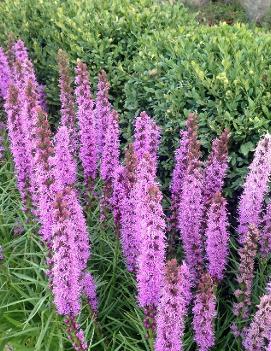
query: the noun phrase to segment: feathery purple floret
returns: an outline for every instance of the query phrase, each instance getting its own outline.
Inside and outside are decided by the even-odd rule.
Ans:
[[[76,79],[75,79],[77,86],[75,90],[76,97],[78,109],[77,114],[78,122],[79,126],[80,148],[79,153],[83,168],[84,178],[85,184],[88,190],[92,190],[97,173],[97,153],[95,121],[94,108],[94,103],[91,95],[89,77],[86,64],[78,60],[76,71]]]
[[[179,209],[179,226],[186,259],[193,281],[196,281],[200,269],[201,269],[203,261],[201,227],[203,211],[202,192],[202,184],[203,178],[200,157],[199,143],[197,139],[197,116],[194,114],[190,114],[187,121],[187,126],[189,142],[188,159],[188,168],[184,178],[183,183]]]
[[[59,50],[57,60],[58,58],[59,76],[60,98],[61,104],[61,108],[60,112],[61,116],[61,120],[60,125],[68,128],[69,133],[70,137],[70,143],[72,148],[72,152],[75,152],[77,149],[77,140],[76,121],[73,91],[71,83],[70,73],[69,66],[69,62],[67,54],[63,50]]]
[[[5,99],[8,91],[8,87],[11,79],[11,74],[10,67],[9,65],[7,56],[4,51],[2,47],[0,47],[0,97],[4,99]]]
[[[223,277],[228,258],[228,254],[229,234],[228,230],[229,222],[228,224],[226,205],[226,200],[222,197],[220,192],[216,193],[211,201],[210,206],[207,213],[207,226],[205,234],[206,238],[206,251],[208,262],[208,270],[212,278],[216,280],[221,280]]]
[[[255,152],[253,161],[249,168],[249,172],[245,181],[243,193],[240,200],[239,207],[239,224],[238,231],[240,235],[240,243],[244,241],[246,233],[250,224],[259,225],[261,209],[263,204],[264,198],[268,190],[268,183],[271,172],[271,134],[266,134],[259,142]]]
[[[5,104],[5,110],[7,114],[7,119],[8,134],[15,166],[15,171],[17,180],[17,184],[21,197],[23,205],[23,210],[28,210],[31,197],[30,182],[30,172],[29,161],[27,157],[28,153],[27,154],[26,141],[24,131],[21,118],[21,114],[19,100],[19,92],[16,86],[11,83],[8,90],[7,98]]]
[[[171,210],[170,225],[172,230],[176,230],[178,226],[178,211],[180,204],[181,195],[183,184],[184,178],[187,171],[187,168],[189,144],[188,131],[180,131],[180,144],[178,148],[175,153],[175,166],[172,175],[172,179],[170,188],[171,192]]]
[[[39,105],[43,110],[43,111],[48,112],[47,99],[46,94],[46,90],[45,92],[46,86],[43,84],[39,84],[37,88],[39,99],[38,97]]]
[[[193,327],[195,335],[195,340],[198,346],[199,351],[208,351],[215,345],[214,326],[214,322],[216,315],[216,298],[214,293],[214,289],[212,279],[208,273],[203,273],[201,277],[197,292],[195,298],[193,310]]]
[[[168,261],[166,267],[165,280],[158,307],[157,320],[157,335],[155,345],[155,351],[179,351],[183,350],[182,339],[184,333],[185,321],[188,306],[191,296],[191,285],[188,268],[184,262],[181,267],[178,267],[176,259],[173,259]]]
[[[268,341],[270,347],[271,323],[271,285],[269,284],[267,291],[265,295],[261,297],[259,306],[257,311],[246,333],[243,344],[246,351],[262,351],[267,350]]]
[[[207,162],[207,163],[204,173],[203,200],[206,205],[210,201],[216,192],[221,192],[223,185],[226,172],[228,168],[228,149],[229,131],[226,129],[220,136],[220,137],[215,139],[212,144],[212,150]]]
[[[158,157],[158,150],[160,138],[160,129],[152,118],[148,116],[146,112],[142,112],[136,119],[135,125],[134,142],[134,147],[136,155],[139,160],[142,158],[144,154],[149,153],[154,162],[155,169],[156,169]]]
[[[142,189],[141,196],[138,196],[137,201],[141,201],[137,206],[137,218],[139,249],[137,276],[138,302],[143,309],[156,308],[158,304],[164,277],[163,275],[165,256],[165,219],[161,203],[162,199],[162,195],[156,182],[152,181],[147,184],[145,189]]]
[[[237,303],[234,304],[233,309],[234,314],[239,317],[246,320],[249,316],[249,312],[251,304],[252,287],[253,283],[254,271],[255,260],[257,252],[259,235],[259,231],[254,225],[250,225],[248,229],[247,235],[243,245],[239,250],[240,263],[238,271],[237,280],[239,287],[234,293],[234,294],[237,299]]]
[[[260,238],[260,251],[263,256],[266,257],[271,253],[271,202],[269,202],[267,206],[261,223],[262,227]]]
[[[96,127],[97,147],[97,154],[100,155],[102,154],[104,144],[104,140],[106,133],[107,128],[109,124],[109,116],[111,112],[111,105],[109,101],[109,89],[110,87],[105,71],[102,70],[99,75],[99,79],[97,91],[95,110],[95,123]]]

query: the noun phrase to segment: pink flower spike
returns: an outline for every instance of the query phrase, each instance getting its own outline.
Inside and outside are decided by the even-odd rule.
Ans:
[[[228,229],[229,225],[227,217],[226,202],[219,192],[216,193],[211,201],[210,206],[207,212],[207,226],[205,234],[206,238],[206,250],[208,261],[208,270],[211,276],[215,280],[221,280],[223,277],[228,258],[228,254],[229,234]]]

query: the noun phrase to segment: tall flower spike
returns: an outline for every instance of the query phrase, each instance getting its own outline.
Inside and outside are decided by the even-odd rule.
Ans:
[[[54,205],[54,215],[53,213],[54,223],[52,229],[52,243],[53,255],[52,259],[53,263],[52,274],[52,281],[54,300],[57,310],[60,315],[73,316],[73,317],[78,315],[80,311],[80,298],[81,290],[80,283],[81,271],[79,262],[78,245],[75,238],[76,230],[76,224],[71,216],[70,209],[66,200],[69,196],[70,190],[65,188],[56,194]]]
[[[145,153],[149,153],[152,158],[154,162],[155,169],[156,169],[158,154],[157,156],[160,138],[160,130],[153,119],[148,116],[146,112],[141,112],[141,114],[136,118],[135,127],[134,142],[134,146],[135,152],[139,160],[142,158]]]
[[[3,99],[5,99],[7,94],[8,88],[9,83],[11,78],[11,74],[7,56],[4,51],[2,47],[0,47],[0,97]]]
[[[193,310],[193,327],[195,335],[195,340],[198,346],[199,351],[208,351],[215,345],[214,326],[214,322],[216,314],[216,298],[214,292],[214,288],[212,280],[208,273],[203,273],[201,277],[197,292],[195,298]]]
[[[155,345],[155,351],[179,351],[183,350],[182,341],[183,333],[184,335],[185,319],[187,312],[188,304],[190,300],[190,290],[191,286],[188,269],[184,262],[180,268],[178,268],[176,259],[172,259],[171,261],[168,261],[166,266],[165,281],[162,291],[162,295],[158,305],[157,326],[157,335]]]
[[[255,260],[257,252],[259,233],[255,226],[251,225],[248,230],[247,236],[243,246],[239,250],[240,263],[237,277],[237,281],[239,285],[239,289],[236,290],[234,294],[237,299],[237,303],[234,304],[233,309],[234,314],[242,319],[247,319],[249,316],[249,312],[251,304],[251,298],[253,281]]]
[[[178,211],[180,203],[182,189],[184,177],[187,170],[187,162],[189,142],[188,135],[188,131],[180,131],[180,144],[178,148],[175,153],[175,165],[172,176],[171,187],[170,186],[171,194],[171,207],[170,226],[170,230],[176,231],[178,226]]]
[[[266,295],[261,297],[259,306],[257,311],[247,331],[243,344],[246,351],[256,351],[269,350],[270,346],[271,324],[271,285],[269,284]],[[269,343],[269,349],[268,346],[268,341]]]
[[[34,118],[36,122],[33,129],[33,134],[36,136],[33,139],[33,150],[35,150],[32,161],[32,177],[35,178],[37,187],[37,215],[41,225],[40,232],[43,239],[50,248],[51,246],[51,240],[53,219],[52,215],[53,211],[54,177],[54,173],[52,159],[54,152],[52,140],[52,135],[47,117],[47,116],[41,108],[37,108],[35,112]]]
[[[225,176],[228,166],[228,150],[229,132],[226,128],[223,133],[219,136],[221,137],[215,139],[212,144],[212,150],[208,159],[204,174],[203,200],[205,204],[209,202],[212,198],[216,192],[221,192],[223,185]]]
[[[80,145],[80,149],[79,153],[83,168],[84,178],[85,183],[87,190],[92,190],[97,173],[97,141],[95,125],[94,104],[91,94],[90,88],[89,77],[86,64],[85,64],[79,60],[77,64],[76,73],[76,79],[75,79],[77,86],[75,90],[76,97],[77,103],[78,108],[77,115],[79,126]]]
[[[97,89],[98,89],[96,98],[95,115],[96,124],[97,147],[97,154],[100,156],[103,150],[105,134],[106,134],[107,127],[109,123],[108,119],[111,112],[111,105],[109,101],[109,89],[110,87],[105,71],[102,70],[99,75],[99,80]]]
[[[258,227],[260,220],[260,215],[264,197],[268,190],[268,183],[271,172],[271,134],[266,134],[259,142],[256,149],[253,160],[249,168],[249,172],[243,187],[243,193],[240,200],[239,207],[239,224],[238,231],[240,235],[240,242],[243,243],[249,225],[253,224]]]
[[[270,201],[268,205],[267,205],[265,213],[263,217],[262,223],[262,228],[260,238],[260,251],[263,256],[266,257],[271,253],[271,203]]]
[[[223,277],[228,258],[228,253],[229,235],[228,228],[229,224],[227,218],[226,201],[219,192],[214,195],[207,213],[207,226],[205,235],[207,239],[206,240],[206,250],[208,262],[208,270],[211,276],[215,280],[221,280]]]
[[[203,181],[201,164],[200,159],[200,145],[197,139],[197,116],[191,113],[188,118],[187,123],[188,136],[189,140],[188,161],[188,168],[183,181],[183,187],[181,195],[181,199],[179,209],[179,226],[186,259],[193,281],[196,281],[202,266],[203,261],[201,229],[201,225],[203,212],[202,191],[202,181]]]
[[[142,202],[137,207],[137,217],[139,248],[137,279],[138,300],[140,306],[144,309],[146,318],[145,323],[146,329],[154,328],[153,321],[164,281],[165,247],[165,219],[161,203],[162,199],[162,195],[157,184],[153,181],[148,184],[136,201]]]
[[[115,223],[120,223],[120,232],[123,255],[127,269],[134,272],[136,271],[136,261],[138,253],[138,245],[135,225],[136,225],[135,199],[133,195],[137,177],[136,178],[137,161],[132,144],[130,144],[127,149],[125,155],[125,166],[119,166],[117,170],[114,185],[114,197],[113,195],[114,203],[113,205],[114,209],[114,213]]]
[[[61,107],[61,123],[60,121],[61,126],[65,126],[69,129],[71,147],[73,152],[77,151],[77,138],[76,125],[75,121],[76,121],[74,101],[73,93],[72,84],[70,76],[69,62],[67,54],[63,50],[59,50],[57,58],[58,62],[59,72],[60,77],[59,78],[60,95]]]
[[[23,210],[30,210],[30,204],[31,195],[30,184],[29,161],[27,158],[26,140],[25,139],[21,118],[19,99],[19,94],[18,90],[14,84],[10,84],[8,91],[7,98],[5,104],[5,110],[7,114],[8,120],[7,124],[8,130],[8,134],[11,145],[11,149],[14,161],[17,181],[17,185],[20,193],[23,205]]]
[[[103,148],[101,164],[101,177],[104,182],[103,197],[101,201],[101,206],[102,212],[106,209],[110,209],[112,205],[113,187],[114,179],[116,170],[119,166],[120,148],[120,142],[119,138],[120,136],[118,116],[117,111],[113,110],[108,117],[108,125],[105,136],[105,143]]]

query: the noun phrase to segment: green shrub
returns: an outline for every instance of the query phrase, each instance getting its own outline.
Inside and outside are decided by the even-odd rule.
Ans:
[[[62,1],[58,0],[51,1],[43,0],[7,0],[0,3],[0,43],[5,41],[7,34],[11,32],[17,37],[23,39],[30,50],[31,56],[35,63],[40,80],[46,83],[51,105],[58,105],[58,99],[56,53],[59,48],[66,50],[70,56],[72,63],[79,57],[88,64],[92,78],[96,78],[98,71],[103,68],[107,71],[112,87],[111,93],[116,107],[123,107],[123,90],[124,84],[128,79],[131,72],[131,61],[138,52],[138,42],[143,34],[151,33],[154,31],[185,24],[191,21],[191,16],[182,5],[172,5],[151,0],[83,0],[79,1],[71,0]]]
[[[271,127],[271,114],[270,110],[271,96],[270,92],[271,84],[271,34],[256,30],[251,30],[244,25],[227,26],[222,24],[214,27],[199,26],[180,28],[176,30],[161,31],[151,36],[147,36],[142,39],[140,52],[134,59],[134,74],[126,85],[126,107],[132,115],[139,110],[146,110],[156,117],[159,123],[163,128],[163,141],[161,152],[163,177],[168,177],[168,171],[172,166],[173,151],[177,143],[179,130],[183,125],[184,120],[188,111],[197,111],[200,115],[200,131],[202,142],[205,150],[210,149],[210,141],[226,127],[231,130],[230,160],[231,166],[230,179],[231,189],[236,189],[242,181],[250,155],[260,136]]]

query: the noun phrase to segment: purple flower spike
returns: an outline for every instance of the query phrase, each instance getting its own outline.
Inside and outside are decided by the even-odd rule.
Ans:
[[[184,262],[180,268],[178,268],[176,259],[172,259],[171,261],[168,261],[166,266],[165,281],[162,291],[162,295],[158,305],[157,326],[157,335],[155,345],[155,351],[179,351],[183,350],[182,339],[184,333],[185,321],[188,306],[191,296],[191,285],[188,268]]]
[[[243,193],[240,200],[239,207],[239,224],[238,231],[240,235],[240,242],[243,243],[248,229],[248,225],[252,224],[258,227],[260,220],[260,215],[264,198],[268,190],[268,183],[271,172],[271,134],[266,134],[259,142],[255,152],[253,161],[249,168],[249,172],[245,181]]]
[[[91,94],[90,88],[89,77],[86,64],[78,60],[76,71],[76,82],[77,86],[75,90],[76,97],[77,103],[78,108],[77,115],[79,126],[80,145],[80,149],[79,153],[83,168],[84,175],[84,179],[87,190],[92,190],[93,188],[97,173],[97,139],[95,126],[94,103]]]
[[[202,190],[203,177],[200,159],[200,145],[197,139],[197,116],[194,114],[190,114],[187,121],[187,126],[189,142],[188,163],[188,168],[184,178],[183,183],[179,209],[179,228],[181,233],[181,237],[185,253],[186,260],[193,280],[195,283],[202,267],[203,261],[201,227],[203,211]]]
[[[110,86],[105,72],[103,69],[99,75],[98,89],[96,98],[95,115],[96,124],[97,147],[97,154],[100,155],[102,154],[104,144],[104,140],[106,133],[107,128],[109,124],[109,116],[111,112],[111,105],[109,101],[109,90]]]
[[[8,134],[11,145],[11,149],[14,161],[17,181],[17,185],[20,193],[23,205],[23,210],[29,210],[31,197],[30,182],[29,163],[25,136],[21,118],[21,114],[19,100],[19,92],[16,86],[11,83],[8,90],[7,98],[5,104],[5,108],[7,115],[8,119],[7,124],[8,130]]]
[[[221,280],[223,277],[228,258],[228,252],[229,236],[228,227],[229,225],[227,217],[226,202],[219,192],[214,195],[207,213],[207,226],[205,235],[207,239],[206,240],[206,250],[208,261],[208,270],[211,276],[215,280]]]
[[[157,184],[153,181],[148,184],[137,200],[141,202],[137,208],[138,230],[139,250],[137,276],[138,302],[140,306],[145,310],[146,320],[154,319],[155,313],[159,300],[164,279],[165,245],[165,218],[161,204],[162,199],[162,195]]]
[[[205,204],[208,204],[211,200],[215,193],[222,191],[225,175],[228,168],[228,152],[229,130],[225,129],[221,136],[213,141],[212,146],[212,150],[207,162],[204,174],[203,200]]]
[[[215,345],[214,326],[214,320],[216,316],[216,298],[214,294],[214,288],[212,280],[208,273],[203,273],[201,277],[197,292],[195,298],[193,310],[193,327],[195,335],[195,340],[197,344],[200,351],[208,351]]]
[[[269,284],[267,291],[265,295],[261,297],[259,306],[257,311],[246,333],[243,344],[246,351],[257,351],[270,350],[271,321],[271,285]],[[269,349],[268,346],[268,341],[269,343]]]
[[[11,73],[8,61],[8,58],[3,49],[0,46],[0,97],[4,99],[6,98],[8,90],[9,83],[11,79]]]
[[[137,222],[135,205],[134,188],[136,183],[137,177],[136,178],[137,161],[133,146],[131,143],[126,150],[125,159],[125,166],[119,166],[117,170],[114,185],[114,195],[113,197],[114,201],[113,205],[115,222],[120,224],[120,234],[123,254],[126,266],[128,271],[135,272],[136,270],[136,261],[138,254],[138,246],[136,228],[136,222]]]

